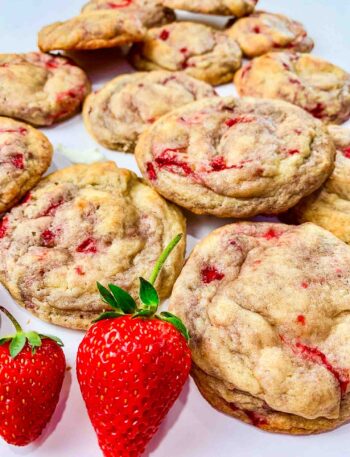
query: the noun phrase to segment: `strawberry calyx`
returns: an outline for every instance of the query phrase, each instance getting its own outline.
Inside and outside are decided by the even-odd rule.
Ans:
[[[0,338],[0,346],[6,344],[4,343],[10,342],[9,349],[10,355],[13,359],[18,356],[28,342],[33,354],[35,354],[36,350],[42,345],[42,339],[50,339],[57,343],[61,347],[63,346],[63,342],[57,337],[50,335],[39,334],[38,332],[32,331],[24,332],[17,320],[14,317],[7,309],[0,305],[0,311],[7,316],[14,326],[16,331],[15,335],[11,335]]]
[[[138,306],[136,302],[130,294],[121,288],[113,284],[109,284],[107,289],[97,281],[97,287],[104,303],[110,306],[112,309],[101,314],[98,318],[93,321],[94,323],[105,319],[116,318],[127,315],[132,315],[133,318],[158,319],[171,324],[182,334],[187,342],[189,339],[189,334],[187,329],[180,319],[176,316],[169,312],[162,312],[156,315],[160,302],[158,294],[154,284],[163,266],[170,254],[182,238],[182,234],[178,234],[166,247],[159,257],[151,274],[149,280],[140,277],[139,300],[141,304]]]

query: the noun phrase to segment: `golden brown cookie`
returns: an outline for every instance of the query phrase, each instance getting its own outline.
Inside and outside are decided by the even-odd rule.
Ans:
[[[113,282],[137,296],[139,276],[148,276],[157,258],[176,233],[185,233],[185,220],[178,209],[166,201],[129,170],[118,168],[113,161],[88,165],[77,165],[57,171],[43,180],[31,191],[29,200],[16,207],[2,219],[0,227],[0,279],[17,302],[41,319],[70,328],[86,329],[93,319],[97,317],[106,306],[100,299],[96,286],[96,280],[105,285]],[[174,282],[182,267],[185,247],[184,237],[161,272],[157,286],[160,297],[164,298],[170,294]]]
[[[234,81],[239,95],[266,98],[281,99],[296,104],[310,113],[317,118],[329,123],[341,123],[350,118],[350,74],[339,67],[312,55],[289,52],[272,52],[252,60],[236,73]]]
[[[293,434],[311,434],[333,429],[350,418],[350,288],[348,279],[350,272],[350,248],[329,232],[313,224],[294,226],[265,223],[235,223],[215,230],[195,247],[175,284],[170,301],[170,310],[180,317],[189,330],[193,363],[193,376],[204,397],[217,409],[265,430]]]
[[[189,11],[195,13],[236,16],[237,17],[241,17],[250,14],[254,9],[258,0],[164,0],[165,5],[171,8]]]

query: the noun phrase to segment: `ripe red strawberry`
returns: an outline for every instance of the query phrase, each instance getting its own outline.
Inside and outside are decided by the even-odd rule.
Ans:
[[[0,339],[0,435],[10,444],[21,446],[27,445],[37,439],[51,418],[57,405],[64,377],[66,365],[64,353],[61,348],[62,342],[57,338],[36,333],[32,331],[24,333],[18,323],[6,309],[0,306],[0,310],[7,315],[16,328],[16,334],[11,336]]]
[[[109,290],[97,284],[104,301],[114,309],[105,313],[93,324],[79,346],[77,360],[77,375],[83,397],[86,404],[90,419],[96,431],[99,443],[105,457],[139,457],[143,452],[145,447],[157,430],[161,422],[179,395],[189,375],[191,360],[190,350],[187,343],[188,333],[180,319],[169,313],[163,312],[156,316],[159,301],[157,292],[153,286],[161,267],[172,250],[181,238],[179,234],[169,245],[159,259],[149,281],[140,278],[140,299],[142,304],[139,309],[132,297],[125,291],[114,285],[109,284]]]

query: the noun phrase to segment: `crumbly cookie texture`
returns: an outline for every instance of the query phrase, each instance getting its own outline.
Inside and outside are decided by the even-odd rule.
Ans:
[[[2,219],[0,234],[0,280],[19,303],[35,315],[43,320],[71,328],[84,329],[106,308],[97,291],[96,280],[105,285],[113,282],[136,296],[138,290],[139,276],[148,276],[158,256],[175,234],[185,232],[185,220],[177,208],[166,201],[129,170],[118,168],[113,161],[89,165],[77,165],[57,171],[41,181],[22,205],[16,207]],[[162,270],[157,285],[157,289],[162,299],[169,294],[183,263],[185,241],[181,241]]]
[[[350,248],[327,231],[313,224],[294,226],[264,223],[237,223],[222,227],[209,235],[196,246],[175,284],[170,302],[170,310],[180,317],[187,327],[191,336],[190,344],[194,363],[193,375],[203,395],[218,409],[258,427],[271,431],[299,434],[315,433],[334,428],[350,418],[349,390],[350,386],[350,291],[348,278],[350,273]]]
[[[176,18],[174,11],[164,6],[162,1],[158,0],[90,0],[82,9],[82,13],[88,13],[93,11],[106,10],[118,10],[136,16],[140,18],[144,26],[148,28],[163,25],[174,21]]]
[[[38,45],[41,51],[45,52],[55,50],[89,50],[121,46],[142,40],[146,30],[138,16],[118,10],[99,10],[85,13],[63,22],[56,22],[41,29],[38,36]]]
[[[277,51],[283,49],[287,49],[302,52],[308,52],[312,50],[314,46],[313,40],[308,35],[302,24],[283,15],[259,11],[245,18],[242,18],[234,22],[234,24],[227,29],[227,33],[237,41],[243,52],[248,57],[256,57],[271,51]]]
[[[350,118],[350,74],[337,66],[312,55],[289,52],[272,52],[252,60],[236,73],[234,81],[238,92],[242,96],[249,96],[265,98],[281,99],[295,104],[309,112],[314,116],[328,123],[341,123]]]
[[[136,44],[132,47],[129,56],[131,62],[137,69],[146,71],[155,70],[183,71],[189,75],[213,85],[218,85],[231,81],[234,74],[241,64],[241,51],[236,41],[224,32],[202,24],[190,22],[175,22],[162,27],[150,29],[147,33],[142,43]]]
[[[13,207],[31,188],[35,186],[50,165],[52,157],[53,151],[52,145],[43,133],[26,124],[4,117],[0,117],[0,214]]]
[[[50,125],[54,123],[70,117],[78,111],[85,97],[90,91],[90,84],[85,72],[68,59],[47,54],[33,52],[24,54],[0,54],[0,115],[17,118],[38,126]]]
[[[350,138],[350,129],[337,126],[329,126],[329,130],[334,140],[337,150],[335,166],[335,170],[321,189],[304,199],[285,216],[288,221],[299,222],[312,222],[323,227],[333,233],[348,244],[350,243]]]
[[[232,97],[217,97],[196,102],[171,112],[160,119],[141,135],[135,151],[136,160],[145,179],[160,193],[168,199],[198,214],[212,214],[217,216],[243,218],[263,214],[277,214],[293,206],[304,196],[319,188],[333,170],[335,147],[324,125],[301,109],[283,101],[253,99],[236,99]]]
[[[197,13],[223,15],[233,15],[237,17],[245,16],[253,12],[258,0],[165,0],[164,4],[171,8],[189,11]]]
[[[215,90],[209,85],[193,78],[182,72],[153,71],[155,72],[141,72],[119,76],[108,83],[97,92],[90,95],[86,100],[83,111],[84,122],[88,130],[99,143],[108,148],[129,152],[133,152],[138,138],[141,133],[163,115],[176,108],[202,98],[216,96]]]

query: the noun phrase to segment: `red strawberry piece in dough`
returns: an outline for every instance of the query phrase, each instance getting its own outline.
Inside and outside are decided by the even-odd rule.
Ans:
[[[24,158],[23,154],[19,153],[18,153],[14,155],[10,159],[13,166],[18,169],[24,169]]]
[[[150,162],[149,162],[146,164],[146,168],[147,174],[150,180],[153,181],[157,179],[157,175],[153,164]]]
[[[350,147],[346,147],[348,148],[343,148],[342,150],[342,154],[345,156],[343,157],[350,158]]]
[[[159,36],[159,38],[164,41],[165,41],[169,38],[170,34],[170,33],[167,29],[163,29]]]
[[[204,267],[201,271],[201,277],[202,281],[206,284],[208,284],[216,280],[221,280],[226,276],[215,267],[213,266],[206,266],[208,267]]]
[[[76,248],[76,252],[83,253],[96,253],[97,251],[96,240],[92,238],[89,238],[85,240]]]
[[[108,2],[107,5],[109,8],[114,9],[119,8],[123,8],[128,6],[132,4],[133,0],[121,0],[117,2]]]
[[[6,215],[5,217],[1,219],[0,224],[0,238],[4,238],[6,234],[8,227],[8,218]]]

